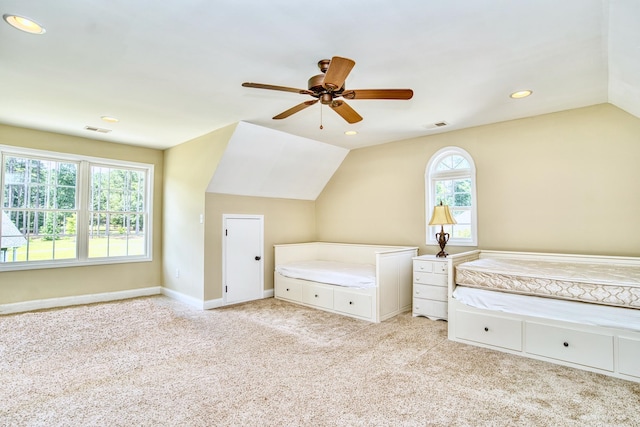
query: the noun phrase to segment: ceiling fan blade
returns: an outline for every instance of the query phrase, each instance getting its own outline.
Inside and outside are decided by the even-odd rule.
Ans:
[[[345,99],[377,99],[400,100],[410,100],[413,96],[413,91],[410,89],[357,89],[355,90],[348,90],[343,92],[342,95]]]
[[[331,59],[328,69],[325,74],[323,85],[328,91],[335,91],[342,88],[348,75],[355,64],[353,60],[346,58],[336,56]]]
[[[288,117],[318,102],[318,99],[314,100],[312,100],[304,102],[293,107],[273,117],[274,120],[283,119]]]
[[[339,114],[343,118],[349,123],[352,124],[361,121],[363,118],[344,101],[337,100],[329,104],[331,108]]]
[[[243,85],[241,86],[246,87],[264,89],[282,91],[297,93],[302,94],[314,94],[310,91],[305,89],[300,89],[281,86],[264,84],[258,83],[246,82],[241,84]]]

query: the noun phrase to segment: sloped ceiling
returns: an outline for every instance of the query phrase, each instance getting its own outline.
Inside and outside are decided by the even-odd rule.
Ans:
[[[179,0],[151,1],[67,0],[63,2],[32,0],[2,0],[0,12],[26,16],[41,23],[47,29],[44,35],[25,34],[0,21],[0,123],[128,144],[162,148],[171,147],[240,120],[295,135],[348,148],[359,147],[606,102],[610,102],[639,117],[640,113],[640,2],[636,0],[393,0],[326,0],[320,3],[295,0]],[[293,93],[244,88],[240,83],[250,81],[305,89],[308,78],[318,73],[316,62],[337,55],[352,58],[357,62],[346,82],[347,88],[412,88],[416,95],[409,101],[381,101],[355,100],[350,103],[365,119],[351,126],[329,109],[318,104],[281,121],[271,117],[309,98]],[[507,97],[512,91],[532,88],[533,96],[517,101]],[[100,120],[103,115],[116,116],[120,121],[111,125]],[[106,134],[85,130],[85,126],[110,129]],[[432,131],[431,124],[445,120],[449,125]],[[360,132],[354,137],[345,136],[346,129]]]
[[[348,153],[347,149],[296,136],[240,121],[234,133],[208,187],[207,192],[250,196],[308,200],[315,200]]]
[[[616,0],[610,2],[609,16],[608,49],[608,57],[609,85],[608,90],[609,102],[640,118],[640,0]]]

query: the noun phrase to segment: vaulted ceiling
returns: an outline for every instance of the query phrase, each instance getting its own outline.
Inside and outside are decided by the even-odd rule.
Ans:
[[[170,0],[162,1],[66,0],[62,3],[33,0],[2,0],[0,13],[24,16],[40,23],[47,31],[40,35],[23,33],[0,21],[0,123],[134,145],[168,148],[240,120],[322,142],[353,148],[601,103],[610,102],[640,118],[640,2],[636,0],[422,0],[365,0],[312,2],[296,0]],[[413,88],[415,97],[407,101],[347,100],[365,120],[349,125],[331,109],[317,104],[280,121],[271,117],[311,98],[301,94],[241,87],[247,81],[306,89],[307,79],[318,73],[317,61],[336,55],[351,58],[357,63],[346,80],[346,88]],[[533,95],[517,101],[508,94],[525,89],[533,90]],[[101,116],[118,117],[118,123],[103,122]],[[110,130],[107,134],[84,129],[88,127]],[[359,132],[354,136],[345,136],[347,129]],[[441,121],[448,125],[434,128]]]

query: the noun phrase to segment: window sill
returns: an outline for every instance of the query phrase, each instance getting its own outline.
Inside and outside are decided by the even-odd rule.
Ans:
[[[6,271],[18,271],[44,269],[51,269],[73,267],[81,267],[103,265],[145,262],[149,262],[153,261],[152,257],[131,257],[127,258],[99,258],[83,261],[72,260],[68,262],[62,261],[53,262],[47,261],[27,263],[14,262],[6,263],[0,263],[0,273]]]

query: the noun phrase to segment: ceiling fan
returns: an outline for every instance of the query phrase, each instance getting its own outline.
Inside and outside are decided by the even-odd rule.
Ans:
[[[362,121],[362,117],[344,101],[336,98],[342,98],[352,100],[363,99],[374,100],[378,99],[393,100],[407,100],[412,98],[414,92],[410,89],[358,89],[346,90],[344,82],[355,64],[353,60],[335,55],[331,60],[325,59],[319,61],[318,66],[322,73],[311,77],[308,81],[308,89],[301,89],[272,85],[248,82],[243,83],[242,87],[247,87],[290,92],[309,95],[317,99],[303,102],[273,117],[273,119],[284,119],[318,102],[331,108],[350,124]]]

